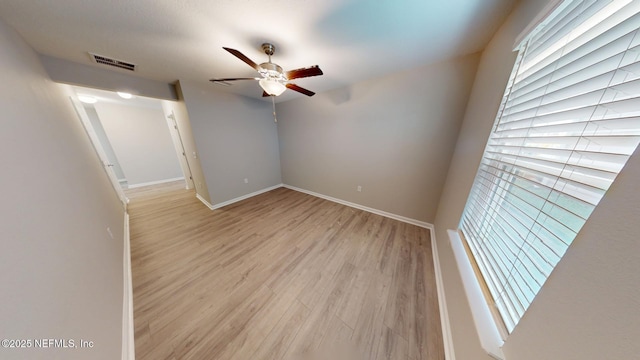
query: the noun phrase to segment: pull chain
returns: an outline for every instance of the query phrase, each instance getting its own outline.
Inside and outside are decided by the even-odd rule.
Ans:
[[[275,96],[272,95],[271,97],[272,99],[273,108],[274,122],[277,123],[276,113],[275,104]]]

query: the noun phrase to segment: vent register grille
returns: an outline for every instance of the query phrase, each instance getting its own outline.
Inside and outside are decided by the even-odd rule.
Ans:
[[[134,71],[137,69],[135,64],[124,61],[111,58],[93,53],[89,53],[92,59],[95,63],[105,65],[122,69],[130,71]]]

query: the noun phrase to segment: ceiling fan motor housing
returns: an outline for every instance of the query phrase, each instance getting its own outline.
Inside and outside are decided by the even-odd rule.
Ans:
[[[278,65],[274,63],[268,62],[267,63],[263,63],[259,65],[260,68],[259,73],[265,78],[281,81],[286,81],[288,80],[284,74],[282,68]]]
[[[263,43],[261,47],[262,47],[262,49],[268,56],[272,56],[275,52],[275,46],[269,43]]]

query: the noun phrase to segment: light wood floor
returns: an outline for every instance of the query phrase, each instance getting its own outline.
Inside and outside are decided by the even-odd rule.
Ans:
[[[199,202],[183,185],[177,186],[166,185],[152,190],[129,190],[134,306],[136,360],[236,359],[350,359],[444,359],[429,233],[424,229],[282,188],[212,211]]]

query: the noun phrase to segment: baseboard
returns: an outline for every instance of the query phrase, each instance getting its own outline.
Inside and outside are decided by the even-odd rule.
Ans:
[[[203,198],[200,194],[196,193],[196,198],[199,200],[206,206],[211,210],[214,210],[213,204],[212,206],[207,200]]]
[[[391,213],[350,202],[311,191],[295,187],[287,184],[283,184],[282,186],[289,189],[328,200],[334,202],[347,206],[379,215],[410,224],[429,229],[433,228],[433,225],[429,223],[410,218]]]
[[[432,253],[436,280],[436,285],[439,308],[441,322],[442,334],[445,357],[446,360],[455,360],[455,355],[448,311],[441,268],[439,261],[439,256],[435,231],[435,227],[431,226],[430,230],[431,234]]]
[[[161,180],[148,182],[135,184],[129,184],[128,187],[130,189],[142,187],[147,186],[156,185],[171,182],[182,180],[186,180],[185,179],[184,177],[179,177],[175,178],[165,179]]]
[[[197,193],[196,197],[210,209],[213,210],[221,208],[229,205],[278,188],[283,187],[327,200],[358,209],[379,215],[410,224],[429,229],[433,229],[433,225],[429,223],[391,213],[346,201],[310,191],[285,184],[280,184],[273,186],[256,191],[230,200],[212,205]]]
[[[273,186],[256,191],[236,198],[223,202],[211,206],[209,207],[213,210],[218,209],[223,207],[252,197],[281,187],[283,186],[283,184],[279,184],[274,186]]]
[[[122,360],[135,360],[134,331],[133,306],[132,278],[131,265],[129,215],[126,211],[125,213],[124,222],[124,239],[123,262],[123,308],[122,331]]]

